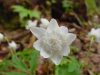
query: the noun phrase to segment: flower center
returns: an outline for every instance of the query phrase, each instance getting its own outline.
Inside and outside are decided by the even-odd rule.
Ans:
[[[42,45],[44,49],[47,53],[52,55],[59,54],[60,54],[63,46],[62,47],[63,43],[63,40],[61,36],[59,35],[58,37],[58,34],[53,33],[52,35],[48,36],[44,36],[42,40]]]

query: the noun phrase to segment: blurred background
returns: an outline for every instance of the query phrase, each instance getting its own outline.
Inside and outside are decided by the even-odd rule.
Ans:
[[[41,18],[45,18],[49,20],[52,18],[54,18],[58,21],[60,25],[63,25],[69,28],[70,28],[70,32],[73,32],[77,34],[78,36],[78,40],[77,38],[74,44],[78,49],[75,51],[73,47],[73,54],[79,58],[81,60],[80,58],[83,58],[84,61],[88,61],[86,63],[83,71],[83,75],[100,75],[100,44],[98,47],[96,43],[91,46],[94,48],[89,51],[93,53],[93,55],[88,57],[85,57],[86,54],[87,56],[87,51],[89,48],[88,44],[87,44],[89,41],[89,39],[87,39],[86,35],[90,30],[92,28],[100,28],[100,0],[0,0],[0,33],[4,34],[9,40],[9,41],[13,40],[17,43],[18,47],[17,51],[22,51],[27,48],[32,48],[32,46],[34,42],[36,39],[31,33],[30,31],[26,29],[27,24],[28,20],[33,20],[31,21],[38,20],[38,25],[40,24],[40,20]],[[8,53],[7,42],[4,42],[0,43],[0,57],[1,59],[4,58],[7,53]],[[90,67],[86,66],[91,62],[92,63],[92,67],[88,66]],[[95,73],[96,74],[91,74],[91,72]],[[48,75],[46,74],[44,73],[44,75]]]

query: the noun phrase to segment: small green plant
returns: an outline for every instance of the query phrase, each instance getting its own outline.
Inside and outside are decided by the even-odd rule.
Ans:
[[[80,66],[79,62],[73,57],[69,58],[71,59],[67,59],[65,58],[60,65],[56,66],[55,75],[81,75]]]
[[[65,11],[65,12],[69,12],[73,11],[73,5],[71,0],[63,0],[62,3],[63,7]]]
[[[16,5],[12,6],[14,12],[18,13],[20,18],[20,21],[22,25],[20,26],[25,27],[26,24],[25,24],[27,21],[27,19],[31,19],[34,18],[39,19],[41,14],[39,11],[34,9],[35,10],[31,10],[19,5]]]
[[[30,49],[32,50],[28,49],[27,49],[22,52],[16,53],[16,54],[12,56],[12,58],[8,64],[12,64],[9,66],[15,69],[14,70],[6,71],[7,72],[2,72],[2,74],[7,75],[29,75],[27,74],[31,75],[35,75],[36,68],[38,64],[37,62],[38,60],[38,55],[39,55],[37,51],[35,50]],[[6,68],[7,68],[7,67],[6,66]],[[8,66],[8,68],[9,68],[9,67]]]

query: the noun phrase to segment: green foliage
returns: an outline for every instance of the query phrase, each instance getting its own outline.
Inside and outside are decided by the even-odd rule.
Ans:
[[[0,62],[0,74],[2,70],[7,70],[7,67],[11,65],[7,63],[11,62],[6,59],[4,59],[3,62]]]
[[[73,11],[73,5],[71,0],[64,0],[62,1],[63,7],[64,8],[66,12],[70,12]]]
[[[26,71],[26,65],[21,61],[23,60],[19,59],[15,54],[13,57],[12,55],[12,60],[13,66],[17,69],[24,71]]]
[[[38,52],[34,50],[30,56],[30,62],[29,60],[30,70],[32,74],[35,74],[35,70],[38,64],[37,61],[39,60],[37,59],[39,54],[38,53]]]
[[[13,5],[15,6],[12,6],[14,12],[18,13],[20,18],[21,26],[24,27],[25,27],[27,20],[30,19],[34,18],[39,19],[41,14],[39,11],[34,9],[35,10],[31,10],[23,7],[24,6],[17,5]]]
[[[68,65],[68,72],[74,72],[75,70],[79,71],[80,67],[79,63],[78,62],[75,58],[71,58],[71,60]]]
[[[11,64],[10,63],[12,64],[9,66],[14,68],[14,71],[12,69],[10,73],[9,71],[7,72],[3,72],[4,75],[27,75],[27,74],[31,75],[35,75],[36,68],[38,64],[38,55],[39,55],[38,51],[31,49],[27,49],[22,52],[19,52],[12,56],[12,60],[9,61],[11,62],[7,64]],[[16,71],[18,70],[18,72],[14,72]]]
[[[28,75],[24,73],[14,72],[8,72],[3,74],[10,75]]]
[[[98,8],[97,8],[95,0],[85,0],[86,6],[87,6],[87,10],[89,15],[93,15],[95,13],[99,13],[98,10]]]
[[[37,10],[31,10],[27,9],[22,6],[17,5],[13,5],[15,6],[12,6],[14,12],[15,12],[19,13],[20,19],[23,19],[27,17],[31,18],[35,17],[33,18],[39,19],[40,17],[40,12]]]
[[[67,61],[69,62],[65,62],[64,63],[58,66],[56,66],[56,68],[55,75],[81,75],[80,66],[79,62],[74,58],[70,58],[70,60],[68,60],[70,61],[66,60],[63,61]]]

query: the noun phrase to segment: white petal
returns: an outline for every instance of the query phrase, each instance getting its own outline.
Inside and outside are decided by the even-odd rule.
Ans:
[[[42,24],[47,25],[49,24],[49,21],[47,19],[43,18],[40,19],[42,20],[40,20]]]
[[[95,31],[97,29],[92,28],[91,31]]]
[[[96,29],[92,28],[90,32],[88,34],[89,36],[94,35],[94,36],[98,35],[98,33]]]
[[[34,42],[33,46],[36,50],[41,51],[42,51],[41,45],[41,41],[39,40],[35,42]]]
[[[96,42],[100,43],[100,38],[98,38],[97,37]]]
[[[72,33],[69,33],[65,36],[67,36],[67,45],[69,45],[76,39],[76,35]]]
[[[99,35],[97,35],[100,39],[100,29],[99,27],[96,31],[96,33]]]
[[[57,65],[59,65],[63,57],[64,56],[58,55],[56,56],[51,57],[51,60]]]
[[[9,43],[7,44],[9,44],[9,48],[15,50],[17,49],[17,44],[13,41]]]
[[[40,52],[40,55],[44,57],[45,58],[49,58],[50,57],[49,54],[47,54],[44,50]]]
[[[59,27],[57,21],[55,19],[51,19],[51,20],[47,28],[47,31],[51,31],[50,32],[57,29]]]
[[[43,28],[47,29],[48,25],[45,25],[41,23],[39,26],[42,28]]]
[[[31,21],[29,19],[28,24],[32,26],[32,25],[35,26],[36,26],[38,21],[37,20]]]
[[[36,50],[40,51],[40,55],[44,57],[44,58],[48,58],[49,56],[44,50],[41,46],[41,40],[39,40],[35,42],[33,46]]]
[[[0,34],[0,41],[3,41],[4,40],[4,36],[1,32]]]
[[[70,52],[70,47],[66,46],[65,45],[62,51],[62,55],[64,56],[68,56]]]
[[[35,27],[31,27],[30,30],[33,34],[34,35],[39,39],[43,36],[46,30],[43,28]]]
[[[100,28],[96,29],[92,28],[90,32],[88,34],[89,36],[94,35],[96,37],[100,37],[99,33],[100,35]]]
[[[60,28],[61,32],[67,34],[68,32],[68,28],[64,26],[61,26]]]
[[[36,27],[38,21],[37,20],[33,21],[29,20],[27,25],[26,28],[26,29],[30,29],[32,27]]]

